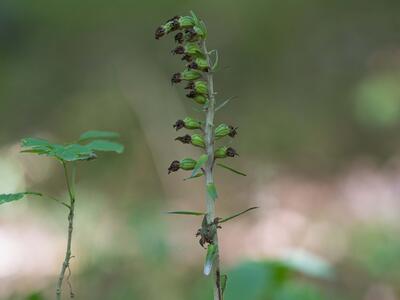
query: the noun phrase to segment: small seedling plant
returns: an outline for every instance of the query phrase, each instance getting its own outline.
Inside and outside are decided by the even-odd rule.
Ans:
[[[170,214],[203,216],[201,226],[195,235],[200,238],[199,242],[201,246],[207,249],[204,270],[206,276],[214,273],[214,300],[222,300],[227,281],[227,275],[221,274],[220,261],[220,248],[218,242],[218,229],[221,229],[221,224],[256,208],[252,207],[225,218],[216,217],[215,204],[218,197],[216,186],[214,180],[214,167],[218,166],[243,176],[247,175],[219,162],[224,159],[237,157],[238,154],[234,148],[226,145],[217,146],[216,143],[227,138],[234,138],[237,134],[237,127],[223,123],[216,125],[214,118],[215,114],[228,103],[232,98],[220,102],[216,97],[213,77],[218,65],[218,50],[209,51],[206,44],[207,30],[204,22],[192,12],[190,16],[176,16],[157,28],[155,34],[157,40],[170,33],[175,32],[174,39],[178,46],[172,50],[172,54],[181,56],[186,65],[183,71],[173,74],[171,80],[172,84],[186,82],[187,97],[202,108],[204,119],[200,120],[190,117],[177,120],[173,126],[176,130],[185,129],[196,133],[182,135],[174,139],[184,144],[189,144],[200,149],[202,153],[197,159],[187,158],[173,161],[168,169],[168,174],[180,170],[190,171],[191,175],[187,179],[197,178],[203,176],[205,177],[206,198],[206,212],[184,211],[171,211]]]
[[[70,260],[73,258],[71,250],[74,225],[75,205],[76,199],[75,184],[77,163],[96,160],[98,156],[97,152],[111,152],[122,153],[124,149],[122,145],[111,140],[119,137],[119,134],[107,131],[87,131],[81,135],[77,141],[69,144],[55,144],[43,139],[31,138],[26,138],[21,141],[21,152],[47,156],[56,159],[61,165],[63,169],[66,183],[66,188],[68,192],[69,200],[66,202],[42,193],[29,191],[11,194],[0,194],[0,204],[6,203],[22,199],[26,196],[35,196],[53,200],[68,209],[68,224],[67,243],[65,256],[58,279],[56,287],[56,299],[60,300],[62,296],[62,287],[66,272],[68,269],[67,283],[69,287],[70,294],[70,298],[75,297],[69,279],[71,273],[70,266]]]

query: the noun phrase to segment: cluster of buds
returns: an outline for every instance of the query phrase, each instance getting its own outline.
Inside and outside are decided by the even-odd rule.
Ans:
[[[191,16],[176,16],[166,21],[166,23],[157,28],[155,34],[155,38],[158,39],[172,32],[176,32],[173,40],[179,45],[171,51],[173,55],[182,55],[182,60],[187,62],[184,70],[173,74],[171,80],[172,83],[179,83],[183,81],[188,82],[184,89],[188,90],[186,96],[198,104],[206,106],[209,98],[209,88],[204,74],[211,71],[207,55],[202,48],[202,43],[206,37],[206,30],[203,23],[197,19],[196,15]],[[175,139],[185,144],[189,144],[200,148],[205,149],[206,145],[204,135],[195,133],[190,135],[186,134]],[[199,130],[203,133],[203,123],[187,116],[185,119],[176,121],[173,127],[177,130],[184,128],[190,130]],[[223,123],[216,127],[214,131],[215,139],[220,139],[227,136],[234,138],[237,133],[237,127],[229,125]],[[179,161],[177,160],[173,161],[168,169],[168,173],[174,172],[180,169],[185,170],[193,170],[196,164],[196,160],[189,158]],[[232,147],[221,147],[215,150],[215,158],[218,159],[238,156],[237,152]]]

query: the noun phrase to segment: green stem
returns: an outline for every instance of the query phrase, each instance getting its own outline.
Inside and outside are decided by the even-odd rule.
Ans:
[[[68,228],[68,232],[67,245],[65,257],[60,273],[58,280],[56,291],[56,299],[61,300],[62,286],[66,270],[69,269],[69,265],[71,257],[71,251],[73,228],[74,213],[75,203],[75,186],[76,166],[73,162],[72,166],[71,178],[69,177],[68,170],[66,163],[62,161],[66,182],[67,187],[70,199],[68,221],[69,225]],[[70,283],[68,283],[70,287],[70,295],[72,299],[74,297],[71,287]]]
[[[213,168],[215,160],[214,157],[214,125],[215,103],[215,95],[213,77],[213,70],[209,71],[206,76],[209,91],[208,104],[206,110],[206,120],[204,132],[206,145],[205,149],[208,156],[208,159],[204,169],[206,185],[214,184],[214,179]],[[215,281],[214,288],[214,300],[223,300],[221,285],[220,264],[218,237],[217,229],[215,227],[215,234],[213,238],[213,244],[217,246],[216,251],[215,260],[213,264],[214,276]],[[207,193],[206,203],[207,205],[207,220],[208,224],[212,224],[215,218],[215,200]],[[211,62],[210,55],[207,49],[205,41],[203,41],[202,44],[203,51],[207,59],[208,65],[211,66]]]

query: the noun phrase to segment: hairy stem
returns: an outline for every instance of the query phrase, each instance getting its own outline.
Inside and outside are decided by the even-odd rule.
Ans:
[[[204,169],[206,184],[214,184],[214,176],[213,172],[214,160],[214,124],[215,102],[215,95],[213,77],[213,72],[211,69],[206,76],[209,92],[209,99],[206,111],[206,121],[204,130],[206,146],[206,152],[208,156],[208,160]],[[213,242],[217,247],[215,259],[213,266],[215,282],[214,287],[214,300],[222,300],[223,298],[221,287],[220,265],[219,250],[217,229],[215,227],[215,234],[213,238]],[[212,224],[215,217],[215,200],[207,193],[206,199],[207,209],[207,220],[208,224]],[[207,49],[205,41],[203,41],[202,44],[203,52],[205,53],[209,66],[211,66],[210,54]]]
[[[63,162],[64,174],[65,174],[66,182],[70,200],[69,208],[68,223],[69,221],[68,230],[68,235],[66,252],[65,257],[58,280],[56,291],[56,299],[61,300],[62,290],[62,286],[66,270],[69,269],[69,264],[72,257],[71,252],[72,239],[73,229],[74,213],[75,201],[75,181],[76,167],[74,163],[72,166],[71,179],[69,176],[67,166],[65,162]],[[73,293],[70,289],[70,297],[73,298]]]

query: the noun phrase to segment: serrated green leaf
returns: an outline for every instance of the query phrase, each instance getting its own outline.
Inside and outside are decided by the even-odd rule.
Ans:
[[[208,246],[205,263],[204,266],[204,271],[203,271],[206,276],[210,275],[215,258],[217,253],[217,249],[218,249],[217,245],[212,244],[208,245]]]
[[[230,171],[242,176],[247,176],[246,174],[236,170],[230,167],[220,163],[217,163],[217,165]]]
[[[79,141],[82,141],[90,139],[99,139],[114,138],[118,138],[120,135],[118,133],[109,131],[105,131],[91,130],[92,131],[87,131],[80,135]]]
[[[105,140],[95,140],[85,146],[89,148],[88,149],[95,151],[103,151],[107,152],[108,151],[115,152],[121,154],[124,150],[124,146],[118,143],[112,142]]]
[[[219,222],[219,223],[223,223],[239,216],[252,210],[259,208],[260,207],[252,207],[250,208],[235,214],[226,218],[221,219]]]
[[[226,288],[228,276],[224,274],[222,275],[221,276],[220,281],[221,291],[222,289],[222,294],[224,294]]]
[[[0,205],[6,203],[19,200],[23,198],[23,197],[27,195],[31,195],[42,196],[42,194],[41,193],[31,192],[20,192],[22,193],[4,194],[0,194]]]
[[[184,215],[191,215],[200,216],[205,215],[207,214],[202,212],[188,211],[170,211],[168,212],[167,213],[167,214],[171,214]]]
[[[202,154],[197,161],[197,162],[192,172],[191,177],[195,177],[202,166],[206,163],[208,159],[208,155],[206,154]]]
[[[213,183],[209,183],[211,184],[207,184],[207,187],[206,185],[207,192],[210,198],[211,197],[214,201],[216,200],[218,196],[215,184]]]

